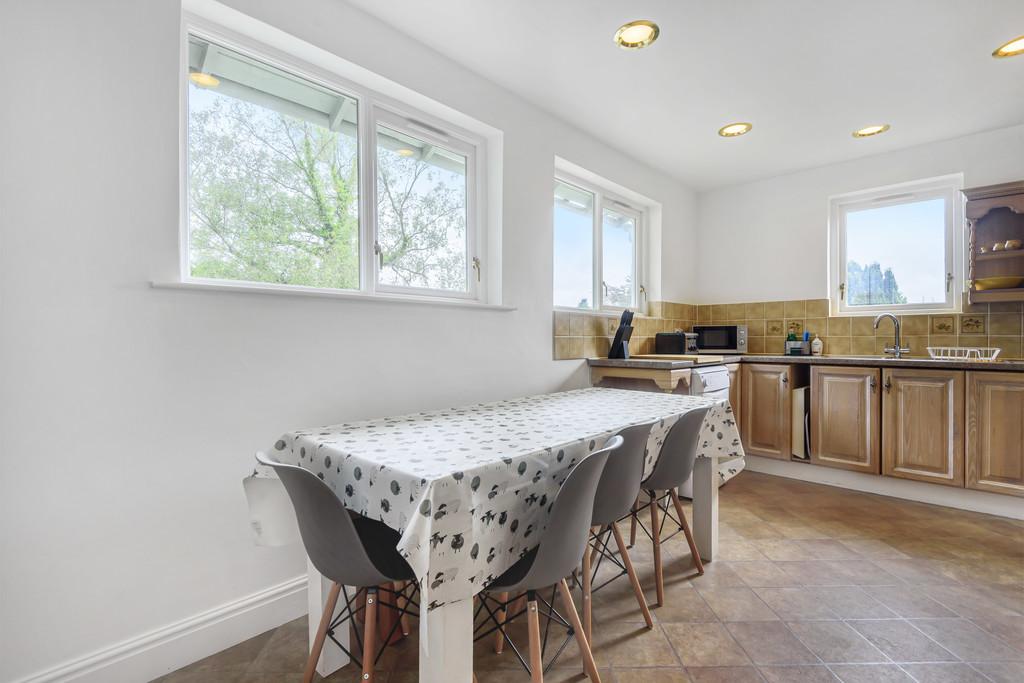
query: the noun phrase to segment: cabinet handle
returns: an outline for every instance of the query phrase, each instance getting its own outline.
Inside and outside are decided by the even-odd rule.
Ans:
[[[891,379],[887,377],[884,384],[884,388],[886,392],[887,393],[891,393],[892,384],[891,383]]]
[[[781,378],[781,382],[785,385],[789,383],[788,375],[783,374]]]
[[[871,377],[869,382],[872,393],[874,393],[877,388],[877,382],[876,378],[872,377]]]

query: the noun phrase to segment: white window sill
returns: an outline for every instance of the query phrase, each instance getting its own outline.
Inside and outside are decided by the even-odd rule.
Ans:
[[[372,294],[324,289],[273,285],[253,283],[203,281],[172,281],[162,282],[152,281],[151,286],[158,289],[172,289],[282,296],[292,296],[322,298],[339,300],[358,301],[368,303],[395,303],[496,311],[515,311],[517,307],[505,305],[482,303],[470,300],[452,299],[442,299],[434,297],[407,296],[392,294]]]

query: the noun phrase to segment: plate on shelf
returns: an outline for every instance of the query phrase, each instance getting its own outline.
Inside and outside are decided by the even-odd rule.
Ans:
[[[974,280],[974,288],[979,291],[984,291],[996,289],[1010,289],[1018,287],[1024,282],[1024,277],[1018,276],[999,276],[997,277],[990,277],[978,278]]]

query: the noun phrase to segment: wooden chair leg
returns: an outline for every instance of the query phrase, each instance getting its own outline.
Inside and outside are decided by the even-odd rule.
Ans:
[[[393,585],[393,590],[397,591],[396,604],[396,608],[400,611],[408,608],[409,600],[405,595],[405,590],[409,587],[409,582],[398,582]],[[408,613],[403,613],[400,618],[400,626],[402,635],[407,637],[411,634],[410,618]]]
[[[638,520],[637,518],[639,505],[639,493],[633,505],[631,518],[630,535],[629,547],[631,548],[635,545]]]
[[[539,620],[538,605],[535,595],[531,592],[528,597],[527,608],[529,643],[529,657],[532,683],[543,683],[543,668],[542,649]]]
[[[704,571],[702,560],[686,518],[682,504],[676,490],[672,489],[670,494],[683,531],[686,539],[697,570],[699,575],[703,575]]]
[[[593,683],[600,683],[600,677],[595,663],[590,645],[583,632],[579,616],[577,612],[566,580],[562,579],[559,584],[562,605],[570,623],[573,627],[583,663],[584,671]]]
[[[501,629],[495,631],[495,637],[494,650],[496,654],[501,654],[503,651],[505,639]],[[499,626],[504,626],[506,621],[507,614],[506,609],[503,607],[498,610],[496,615]],[[509,601],[509,592],[504,592],[499,594],[498,598],[503,605]]]
[[[584,551],[582,567],[582,597],[583,619],[584,634],[589,644],[592,643],[592,606],[591,602],[592,592],[592,550],[589,538]]]
[[[310,683],[313,679],[326,637],[327,630],[333,618],[335,608],[341,591],[340,583],[334,583],[331,587],[311,649],[304,672],[303,683]]]
[[[664,582],[661,552],[660,527],[658,514],[659,508],[656,492],[651,491],[650,513],[652,530],[653,550],[653,559],[655,572],[656,588],[656,605],[660,607],[664,602]]]
[[[611,527],[617,545],[640,608],[643,615],[648,629],[653,629],[653,620],[641,586],[622,536],[616,524],[612,522]]]
[[[365,621],[362,658],[363,667],[362,680],[367,683],[372,683],[374,678],[374,661],[376,657],[376,635],[378,603],[378,591],[376,587],[367,590],[365,609]]]

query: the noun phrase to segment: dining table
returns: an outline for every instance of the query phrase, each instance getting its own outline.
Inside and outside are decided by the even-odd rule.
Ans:
[[[575,465],[622,428],[651,423],[644,466],[648,474],[662,455],[660,447],[674,422],[691,410],[707,409],[700,434],[693,476],[693,533],[703,561],[713,561],[718,543],[719,461],[743,456],[737,425],[727,399],[604,388],[587,388],[291,431],[281,436],[269,450],[278,461],[307,468],[324,481],[350,511],[381,521],[401,534],[397,549],[410,565],[420,583],[419,676],[421,683],[469,683],[472,679],[473,597],[541,542],[557,491]],[[308,563],[310,615],[321,613],[329,583]],[[348,662],[340,648],[325,649],[317,668],[325,677]],[[318,620],[310,618],[311,640]]]

